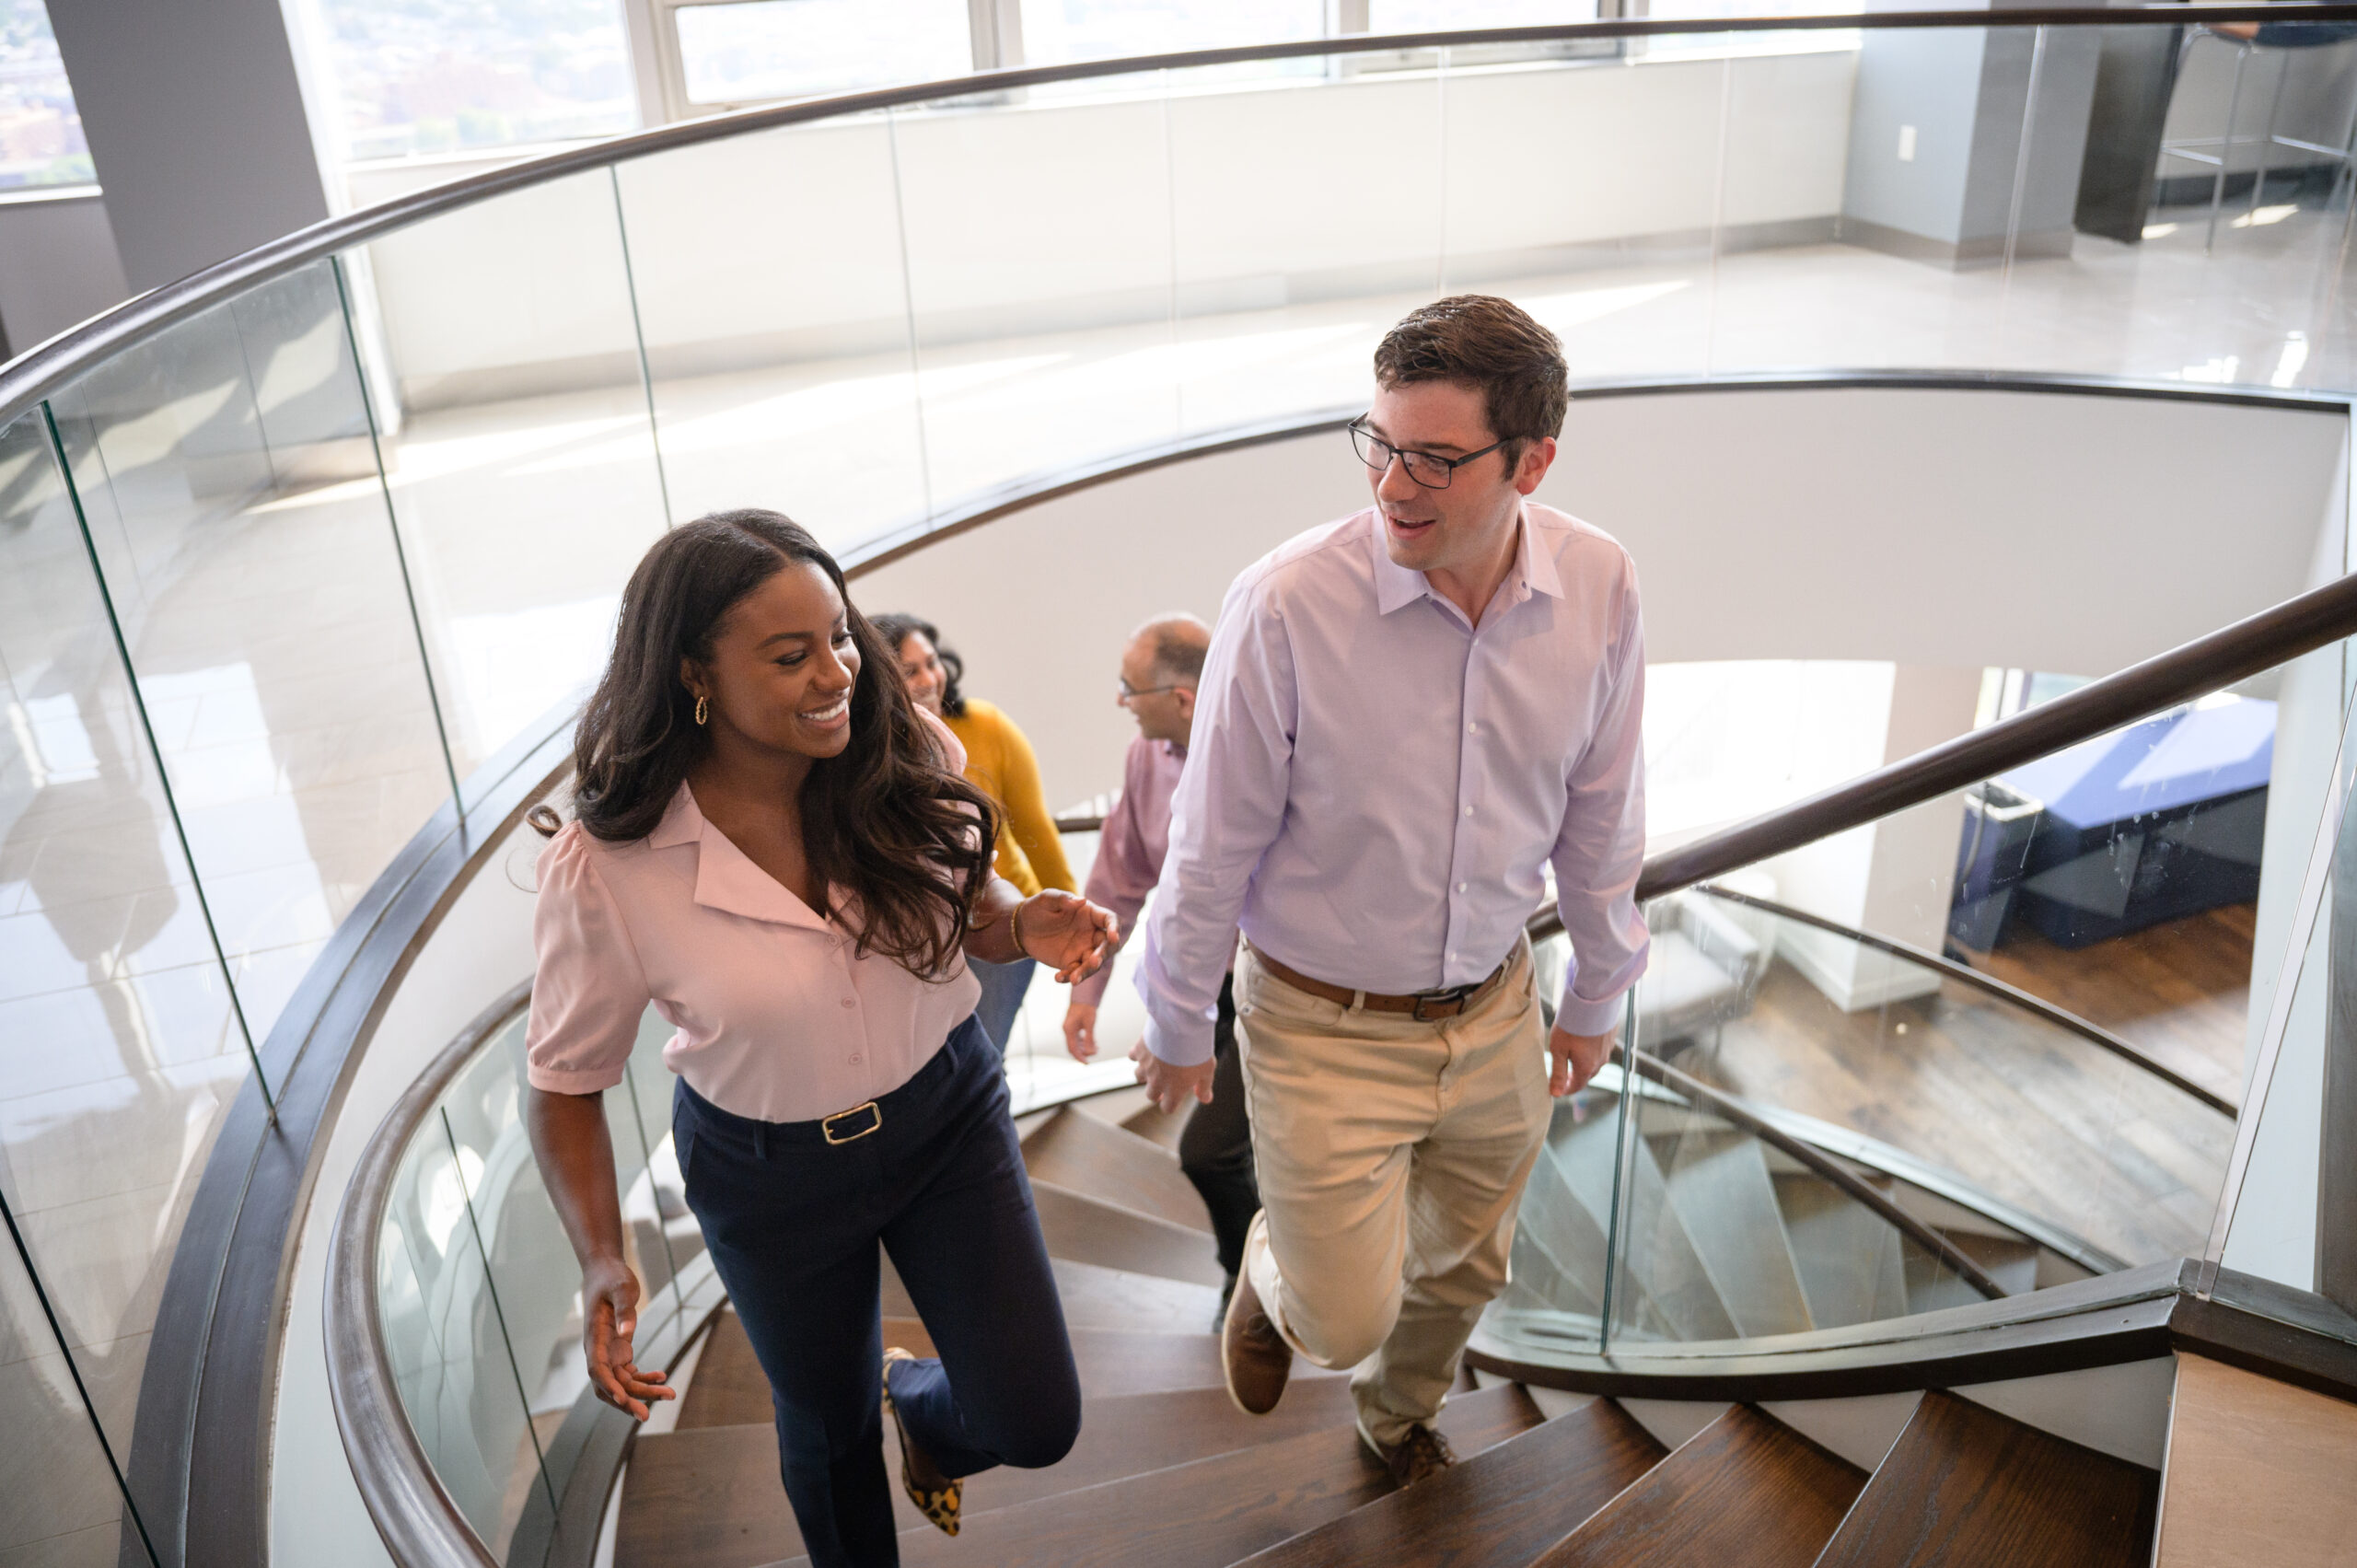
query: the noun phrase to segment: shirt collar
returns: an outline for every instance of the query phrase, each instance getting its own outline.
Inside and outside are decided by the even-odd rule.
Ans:
[[[1423,573],[1399,565],[1391,559],[1386,547],[1382,515],[1378,506],[1371,511],[1370,542],[1379,612],[1385,616],[1423,597],[1438,598]],[[1531,591],[1558,598],[1565,597],[1553,555],[1538,548],[1527,505],[1517,521],[1516,558],[1506,580],[1507,586],[1518,584]]]
[[[688,784],[683,781],[648,842],[650,849],[667,849],[692,843],[698,847],[695,903],[724,912],[823,932],[830,928],[803,900],[759,866],[702,813]]]

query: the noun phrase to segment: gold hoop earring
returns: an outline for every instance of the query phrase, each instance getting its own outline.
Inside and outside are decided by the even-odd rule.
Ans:
[[[700,694],[697,698],[694,712],[694,723],[700,726],[705,726],[708,722],[709,709],[707,697]]]

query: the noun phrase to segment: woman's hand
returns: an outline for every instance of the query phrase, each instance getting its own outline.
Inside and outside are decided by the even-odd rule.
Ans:
[[[1119,941],[1118,921],[1110,912],[1072,893],[1050,889],[1025,900],[1016,910],[1015,930],[1022,955],[1055,968],[1057,981],[1071,983],[1096,972],[1109,958]]]
[[[667,1373],[640,1369],[635,1365],[633,1343],[640,1290],[637,1280],[621,1260],[594,1263],[585,1273],[583,1295],[585,1311],[584,1347],[588,1376],[598,1399],[644,1423],[651,1412],[647,1401],[676,1399],[678,1391],[667,1386]]]

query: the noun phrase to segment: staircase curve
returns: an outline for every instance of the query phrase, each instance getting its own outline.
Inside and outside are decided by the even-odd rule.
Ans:
[[[2249,247],[2160,307],[2131,284],[2068,296],[2174,323],[2309,298],[2319,379],[2184,379],[2177,339],[2125,367],[2043,343],[2031,155],[2081,43],[2173,36],[2182,15],[2112,10],[1651,20],[1335,40],[1008,72],[742,112],[557,153],[332,220],[154,292],[0,367],[0,540],[20,593],[9,717],[31,806],[89,886],[6,870],[46,907],[105,906],[110,931],[51,923],[114,1049],[101,1155],[6,1123],[6,1319],[41,1397],[7,1404],[74,1484],[31,1487],[99,1553],[154,1567],[308,1559],[289,1500],[331,1474],[400,1565],[793,1561],[761,1389],[668,1163],[660,1073],[610,1097],[652,1359],[673,1365],[688,1397],[644,1432],[581,1396],[566,1359],[572,1275],[515,1121],[523,977],[481,912],[528,872],[529,812],[563,800],[575,686],[597,658],[597,607],[654,529],[778,468],[913,470],[911,494],[838,494],[844,562],[866,577],[1090,490],[1329,431],[1363,366],[1357,315],[1449,279],[1501,279],[1577,323],[1668,298],[1761,248],[1831,245],[1838,217],[1769,214],[1729,180],[1759,71],[1805,74],[1867,39],[1991,41],[2025,105],[1992,331],[1931,371],[1836,337],[1597,374],[1583,401],[1805,389],[2022,395],[2349,420],[2340,285],[2350,203],[2340,180],[2293,168],[2251,179]],[[1351,1438],[1339,1376],[1304,1376],[1275,1416],[1247,1422],[1219,1394],[1205,1221],[1170,1152],[1176,1128],[1117,1087],[1025,1066],[1023,1142],[1084,1370],[1088,1430],[1064,1466],[978,1480],[964,1536],[904,1535],[907,1556],[1001,1562],[2131,1562],[2161,1544],[2195,1377],[2357,1401],[2357,1321],[2333,1299],[2235,1266],[2262,1252],[2282,1144],[2328,1030],[2350,780],[2346,672],[2357,598],[2343,552],[2313,590],[1900,761],[1655,854],[1642,881],[1661,960],[1631,995],[1620,1056],[1559,1111],[1521,1216],[1511,1289],[1487,1315],[1444,1423],[1466,1462],[1425,1488],[1388,1494]],[[970,135],[1074,101],[1160,120],[1173,215],[1190,170],[1232,194],[1283,150],[1189,140],[1188,116],[1237,70],[1318,71],[1287,88],[1329,142],[1382,94],[1429,93],[1465,148],[1523,78],[1586,92],[1600,62],[1659,82],[1701,71],[1721,102],[1716,182],[1696,225],[1341,265],[1298,234],[1277,257],[1178,222],[1148,279],[1076,294],[1046,240],[1008,271],[1080,303],[996,359],[976,324],[1009,301],[958,295],[922,241],[975,215],[943,198],[935,127]],[[2304,756],[2282,903],[2242,1073],[2003,977],[2002,956],[1937,937],[1979,861],[1843,922],[1785,887],[1793,856],[1957,808],[1996,822],[2008,779],[2107,765],[2159,801],[2006,873],[2063,922],[2188,901],[2253,869],[2253,796],[2173,796],[2199,718],[2298,687],[2328,741]],[[893,194],[899,297],[887,312],[712,332],[691,309],[795,297],[794,278],[663,272],[716,249],[668,199],[707,169],[824,134]],[[1153,295],[1147,335],[1089,357],[1064,332]],[[1690,252],[1701,271],[1587,288],[1599,257]],[[1105,415],[1075,447],[1003,413],[1086,406]],[[2211,19],[2357,21],[2357,6],[2210,7]],[[577,578],[575,598],[517,608],[499,583]],[[1304,315],[1249,328],[1274,267]],[[120,1245],[79,1203],[145,1202]],[[1541,964],[1560,973],[1564,943],[1542,911],[1529,927]],[[1923,319],[1985,304],[1964,271]],[[287,1422],[311,1383],[339,1433]],[[888,1288],[892,1333],[922,1347],[924,1329]],[[540,529],[498,533],[485,493]],[[2320,1191],[2320,1234],[2357,1200]]]

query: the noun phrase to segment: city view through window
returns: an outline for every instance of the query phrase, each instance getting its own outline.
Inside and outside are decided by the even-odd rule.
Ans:
[[[621,0],[318,0],[327,50],[343,111],[347,157],[356,160],[407,157],[616,134],[635,128],[638,121]]]
[[[88,183],[94,179],[92,163],[43,0],[0,0],[0,190]]]

